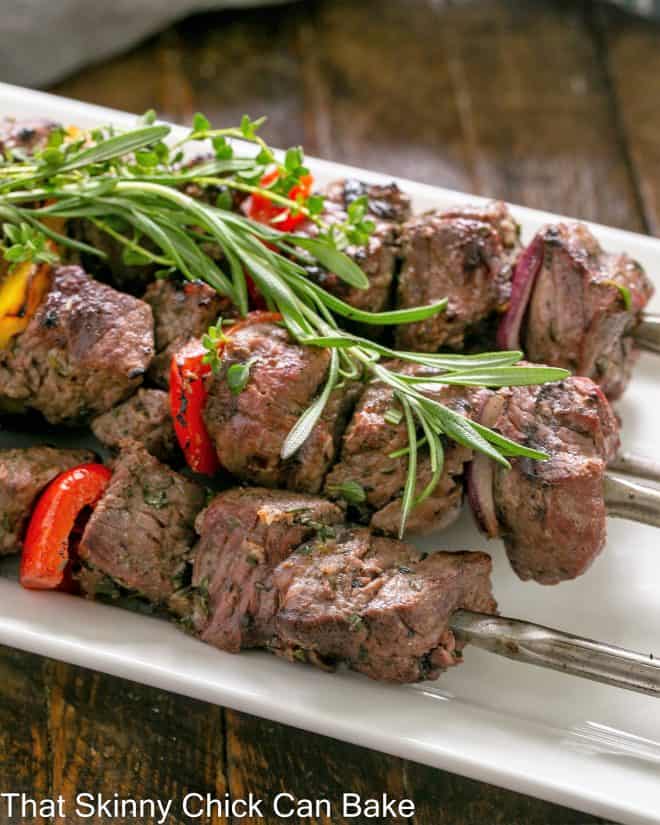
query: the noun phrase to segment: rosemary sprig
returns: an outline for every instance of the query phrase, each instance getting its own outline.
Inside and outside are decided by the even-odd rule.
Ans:
[[[195,115],[192,130],[182,139],[168,146],[169,126],[155,124],[155,114],[147,113],[135,129],[121,134],[109,127],[69,137],[57,130],[45,149],[29,159],[13,155],[0,162],[0,216],[6,241],[4,256],[16,262],[33,253],[47,260],[45,238],[70,249],[104,258],[106,253],[54,230],[52,219],[88,221],[123,245],[130,259],[160,267],[163,273],[176,272],[191,280],[201,280],[232,300],[242,315],[248,311],[246,272],[250,276],[271,309],[279,312],[288,331],[300,344],[330,349],[330,365],[323,390],[290,431],[281,451],[284,459],[294,454],[311,434],[333,392],[347,379],[379,380],[391,387],[402,409],[408,437],[408,474],[403,494],[401,534],[414,506],[431,494],[441,475],[444,460],[441,436],[449,437],[508,466],[508,456],[546,457],[544,453],[521,446],[424,395],[424,386],[443,384],[495,387],[541,383],[563,379],[567,371],[551,368],[517,366],[521,352],[482,353],[476,356],[399,352],[348,331],[340,325],[340,318],[371,325],[393,325],[423,320],[445,310],[446,299],[429,306],[374,313],[356,309],[308,279],[307,266],[318,263],[355,288],[367,288],[367,277],[343,248],[366,243],[373,228],[363,198],[351,205],[345,223],[325,223],[321,196],[292,197],[298,184],[308,173],[301,148],[294,147],[280,160],[258,133],[263,121],[244,117],[241,126],[214,130],[203,115]],[[315,236],[287,232],[249,219],[233,210],[226,194],[232,190],[258,195],[315,224]],[[416,498],[417,453],[423,446],[430,451],[432,478]],[[210,141],[215,155],[195,165],[184,165],[184,149],[201,140]],[[217,204],[189,195],[185,190],[190,183],[210,194],[221,192]],[[382,358],[417,364],[428,374],[412,376]],[[234,138],[253,143],[258,153],[238,155]],[[206,252],[209,240],[221,248],[221,264]],[[222,336],[217,326],[204,338],[207,344]],[[248,365],[235,381],[237,392],[249,373]]]

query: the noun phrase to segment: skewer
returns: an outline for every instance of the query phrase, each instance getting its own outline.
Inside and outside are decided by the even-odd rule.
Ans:
[[[608,466],[608,467],[616,472],[649,480],[660,482],[660,462],[633,452],[622,451],[616,457]]]
[[[626,519],[657,527],[660,527],[660,491],[631,481],[617,478],[606,473],[604,480],[604,494],[608,515]]]
[[[642,320],[635,328],[632,334],[638,346],[644,350],[655,353],[660,354],[660,315],[645,312],[642,316]]]
[[[660,696],[660,661],[651,654],[647,655],[573,635],[532,623],[510,618],[489,615],[466,610],[458,610],[451,616],[450,626],[456,637],[475,646],[513,660],[558,671],[590,680],[656,697]]]

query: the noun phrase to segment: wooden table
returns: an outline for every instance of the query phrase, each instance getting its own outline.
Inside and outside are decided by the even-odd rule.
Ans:
[[[478,2],[447,8],[443,0],[308,0],[303,4],[268,11],[207,15],[180,24],[125,55],[59,84],[54,92],[139,113],[153,106],[166,118],[187,123],[198,109],[216,123],[234,124],[244,112],[269,115],[268,139],[275,145],[304,144],[309,153],[639,231],[657,232],[660,214],[660,28],[587,3]],[[597,822],[601,820],[425,767],[170,694],[3,648],[0,655],[0,790],[24,790],[38,796],[73,796],[77,789],[142,796],[179,797],[190,791],[272,796],[282,789],[300,796],[336,796],[346,789],[376,797],[384,791],[413,798],[417,806],[416,825],[542,825]]]

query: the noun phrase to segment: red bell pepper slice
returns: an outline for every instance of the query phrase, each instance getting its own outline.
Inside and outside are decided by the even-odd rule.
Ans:
[[[211,373],[211,367],[203,361],[206,351],[200,341],[194,340],[186,345],[173,356],[170,371],[170,409],[178,442],[181,447],[188,465],[194,472],[211,476],[215,474],[220,468],[214,443],[207,430],[203,417],[203,413],[208,394],[205,384],[205,378]],[[227,337],[242,328],[257,323],[280,322],[282,317],[279,313],[256,311],[249,314],[226,331]],[[221,352],[222,342],[218,346]]]
[[[194,340],[186,345],[173,356],[170,371],[170,407],[175,432],[187,463],[194,472],[211,476],[219,469],[215,448],[203,420],[203,411],[207,396],[204,379],[211,371],[210,365],[204,363],[205,349],[200,341]]]
[[[46,488],[40,497],[31,517],[24,542],[20,568],[20,583],[24,588],[47,590],[70,588],[71,579],[67,575],[72,557],[73,541],[78,519],[85,508],[94,507],[104,493],[112,476],[111,470],[103,465],[94,463],[86,463],[61,473]]]

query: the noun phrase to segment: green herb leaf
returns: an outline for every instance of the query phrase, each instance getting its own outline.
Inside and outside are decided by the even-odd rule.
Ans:
[[[226,380],[232,394],[237,395],[241,393],[248,383],[250,375],[251,362],[245,363],[236,363],[231,365],[228,369],[226,375]]]
[[[211,129],[211,125],[207,118],[201,113],[198,112],[193,115],[192,126],[194,133],[201,133],[209,131]]]
[[[384,415],[384,421],[392,426],[396,426],[402,422],[403,418],[403,413],[398,409],[394,408],[390,408]]]
[[[352,480],[348,480],[336,485],[330,486],[329,491],[334,495],[342,498],[351,504],[358,505],[364,503],[367,499],[366,490],[357,482]]]

